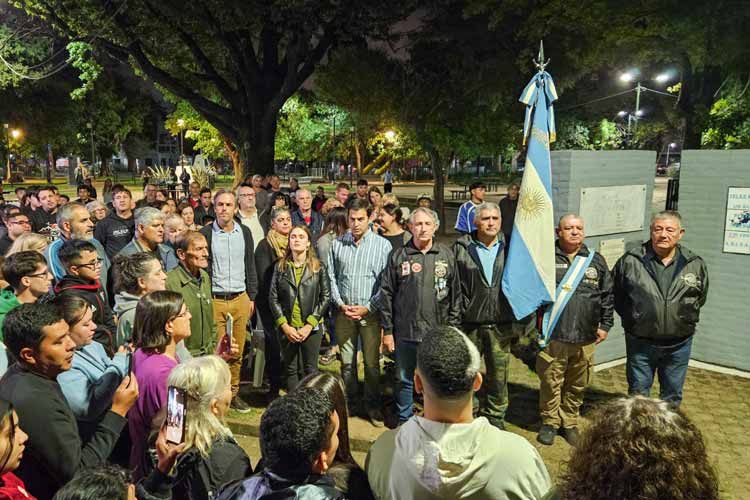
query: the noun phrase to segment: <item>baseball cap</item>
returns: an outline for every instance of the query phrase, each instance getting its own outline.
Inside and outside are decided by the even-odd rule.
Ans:
[[[433,200],[433,198],[431,194],[426,192],[422,192],[424,193],[420,193],[417,198],[417,202],[423,199],[427,199],[431,201]]]

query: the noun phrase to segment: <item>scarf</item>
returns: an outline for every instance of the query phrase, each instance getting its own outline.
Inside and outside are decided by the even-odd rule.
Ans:
[[[270,229],[266,237],[269,243],[275,252],[277,258],[283,258],[286,252],[288,245],[288,237],[281,234],[274,230],[275,229]]]

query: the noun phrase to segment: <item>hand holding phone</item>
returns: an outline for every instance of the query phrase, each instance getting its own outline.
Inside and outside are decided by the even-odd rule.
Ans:
[[[187,395],[185,390],[174,386],[168,386],[167,408],[166,429],[166,442],[174,444],[181,444],[185,439]]]

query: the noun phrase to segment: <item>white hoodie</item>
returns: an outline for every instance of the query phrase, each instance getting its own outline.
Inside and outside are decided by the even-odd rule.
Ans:
[[[414,416],[397,431],[386,432],[373,445],[368,456],[366,467],[372,489],[379,500],[488,499],[530,500],[543,498],[551,488],[549,475],[538,451],[522,437],[493,427],[485,418],[481,417],[468,424],[444,424]]]

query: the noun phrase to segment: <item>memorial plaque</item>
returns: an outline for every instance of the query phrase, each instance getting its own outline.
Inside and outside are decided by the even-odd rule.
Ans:
[[[624,238],[614,238],[616,239],[602,240],[600,241],[597,250],[604,258],[610,270],[613,268],[617,261],[625,252],[625,242]]]
[[[723,252],[727,253],[750,254],[750,188],[746,187],[729,187],[728,191],[725,223]]]
[[[647,185],[626,185],[622,186],[590,187],[581,189],[580,206],[579,212],[584,219],[587,236],[592,236],[642,231],[644,224]]]

